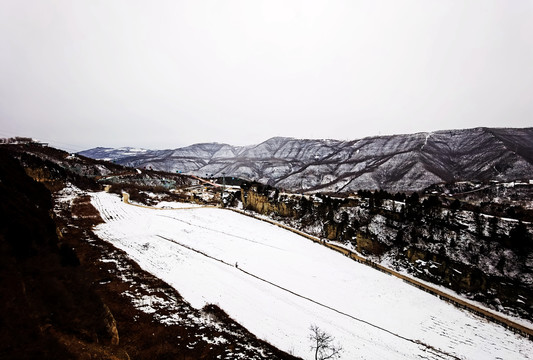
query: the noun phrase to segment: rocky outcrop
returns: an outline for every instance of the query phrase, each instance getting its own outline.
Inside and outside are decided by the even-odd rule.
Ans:
[[[365,235],[358,231],[355,244],[357,251],[363,254],[369,254],[377,256],[382,256],[387,250],[387,246],[374,239],[371,236]]]
[[[281,201],[278,201],[278,196],[276,196],[275,192],[267,192],[268,195],[259,193],[254,191],[241,191],[241,202],[243,203],[244,209],[252,210],[259,213],[264,214],[286,217],[295,217],[298,212],[285,202]]]
[[[103,304],[104,315],[103,317],[104,319],[105,329],[108,335],[110,345],[119,345],[119,334],[116,321],[113,315],[110,310],[106,304]]]

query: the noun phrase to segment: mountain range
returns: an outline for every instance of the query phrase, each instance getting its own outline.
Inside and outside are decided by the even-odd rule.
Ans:
[[[389,191],[418,191],[436,183],[473,180],[482,181],[490,180],[507,181],[518,179],[528,179],[533,177],[533,128],[481,128],[450,130],[400,135],[368,137],[352,141],[304,139],[275,137],[257,145],[239,146],[217,143],[203,143],[170,150],[152,150],[129,148],[94,148],[78,153],[89,158],[110,160],[122,165],[210,177],[230,176],[258,182],[294,191],[352,192],[361,189],[381,189]]]

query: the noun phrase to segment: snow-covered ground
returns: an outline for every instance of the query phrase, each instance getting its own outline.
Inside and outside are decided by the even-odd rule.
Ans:
[[[175,209],[192,208],[196,208],[201,207],[201,205],[189,203],[174,202],[164,201],[160,201],[155,207],[155,208],[164,209]]]
[[[314,324],[334,336],[344,349],[342,359],[433,359],[446,358],[475,359],[533,359],[533,342],[506,329],[442,301],[395,278],[348,259],[340,254],[276,226],[223,209],[205,208],[181,209],[162,211],[123,204],[118,196],[105,193],[93,194],[92,201],[106,222],[96,227],[96,233],[103,239],[126,251],[140,266],[172,285],[195,307],[199,308],[208,303],[217,304],[233,318],[259,337],[286,351],[307,359],[312,358],[309,327]]]

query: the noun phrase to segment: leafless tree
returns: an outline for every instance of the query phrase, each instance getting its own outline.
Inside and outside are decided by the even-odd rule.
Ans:
[[[315,360],[320,360],[337,359],[342,351],[342,347],[338,344],[334,344],[334,337],[322,330],[316,325],[311,325],[310,327],[311,333],[308,338],[312,341],[311,350],[315,352]]]

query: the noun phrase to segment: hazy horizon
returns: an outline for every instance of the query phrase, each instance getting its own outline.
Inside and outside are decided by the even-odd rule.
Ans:
[[[366,138],[385,137],[407,135],[411,135],[423,133],[430,133],[451,131],[477,129],[479,128],[502,129],[508,128],[517,129],[524,129],[533,128],[533,127],[530,126],[526,127],[481,127],[458,129],[443,129],[427,132],[419,131],[421,132],[391,134],[385,134],[371,135],[359,138],[347,139],[321,138],[307,138],[287,136],[273,136],[255,143],[245,144],[234,144],[225,142],[217,141],[201,142],[186,144],[174,147],[160,148],[153,148],[133,146],[121,146],[117,147],[103,146],[97,146],[90,148],[81,149],[81,151],[100,147],[101,148],[112,148],[116,149],[123,148],[141,148],[147,150],[168,150],[186,147],[199,144],[209,144],[213,143],[233,146],[238,147],[255,146],[274,138],[284,138],[300,140],[330,140],[347,141],[360,140]]]

